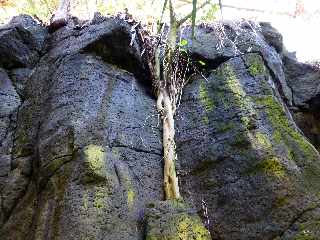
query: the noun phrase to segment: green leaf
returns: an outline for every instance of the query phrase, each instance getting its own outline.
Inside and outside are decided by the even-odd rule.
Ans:
[[[189,42],[185,39],[182,39],[180,42],[180,46],[186,46],[188,43]]]
[[[179,49],[181,53],[182,52],[186,54],[187,54],[187,53],[186,49],[181,48]]]
[[[201,64],[203,66],[207,65],[206,64],[204,61],[199,60],[199,62],[198,60],[199,64]]]

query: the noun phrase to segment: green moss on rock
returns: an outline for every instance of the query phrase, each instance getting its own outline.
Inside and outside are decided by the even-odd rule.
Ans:
[[[268,175],[272,175],[280,178],[285,176],[285,171],[281,163],[278,158],[274,157],[267,159],[258,164],[255,169],[257,170],[255,171],[262,171]]]
[[[320,191],[320,171],[319,156],[317,152],[311,144],[296,129],[290,121],[283,108],[281,104],[272,96],[263,96],[255,99],[260,108],[262,108],[266,115],[267,119],[271,124],[272,128],[272,138],[275,144],[279,145],[286,148],[287,152],[287,159],[294,161],[297,166],[301,168],[301,182],[303,185],[303,189],[307,191],[315,194]]]
[[[176,239],[191,239],[200,240],[207,239],[208,235],[208,230],[205,228],[201,222],[191,217],[187,216],[182,216],[176,221],[171,224],[177,224],[177,235],[178,235]]]
[[[51,182],[52,182],[56,192],[56,198],[55,196],[56,203],[56,207],[54,211],[54,213],[52,217],[52,236],[57,237],[58,239],[60,232],[59,233],[60,226],[61,216],[63,212],[64,202],[66,192],[68,188],[68,184],[70,180],[70,177],[72,173],[72,167],[71,162],[63,166],[63,171],[57,173],[51,178]]]
[[[206,86],[205,85],[203,81],[201,81],[199,87],[200,100],[201,102],[205,108],[208,113],[214,109],[214,102],[212,98],[210,98],[209,93]]]
[[[153,235],[149,233],[146,238],[148,240],[203,240],[207,240],[211,239],[210,235],[208,231],[201,222],[199,218],[195,218],[187,215],[181,215],[174,218],[167,222],[165,227],[168,228],[160,233]],[[164,227],[159,225],[158,228]],[[170,231],[167,230],[170,229]]]
[[[241,116],[240,120],[241,122],[247,129],[250,128],[251,124],[251,121],[249,117],[245,116]]]
[[[271,150],[272,148],[272,144],[267,135],[261,132],[255,132],[253,135],[253,139],[254,145],[258,148],[262,148],[266,150]]]
[[[244,92],[240,83],[231,65],[230,64],[226,64],[222,69],[225,80],[226,78],[226,83],[229,89],[235,94],[237,98],[240,96],[242,97],[245,96],[245,92]]]
[[[293,126],[290,122],[282,107],[273,96],[262,97],[257,99],[257,103],[262,106],[263,106],[266,112],[268,120],[270,121],[273,127],[273,138],[277,144],[281,144],[282,143],[289,144],[289,141],[292,140],[298,145],[300,150],[304,153],[305,157],[308,157],[309,159],[313,159],[317,157],[317,155],[315,151],[311,145]],[[293,154],[294,149],[290,150]]]
[[[317,240],[319,239],[320,229],[320,220],[312,220],[305,223],[301,223],[298,228],[299,228],[299,231],[294,238],[294,240]]]
[[[296,240],[318,240],[320,239],[313,236],[308,235],[308,233],[302,233],[300,234],[293,239]]]
[[[239,77],[237,75],[230,62],[226,64],[224,64],[217,70],[216,75],[221,83],[220,85],[217,85],[217,88],[223,91],[216,91],[215,94],[219,98],[219,101],[223,103],[223,107],[228,110],[235,109],[241,109],[241,110],[249,113],[253,113],[255,109],[252,109],[252,105],[251,100],[246,93],[242,84]],[[249,117],[247,119],[243,119],[248,125],[248,129],[252,123]]]
[[[265,70],[266,71],[264,63],[262,59],[259,55],[255,54],[251,54],[247,55],[247,62],[249,66],[249,73],[253,76],[255,76],[265,74]]]
[[[101,209],[105,208],[105,198],[107,195],[107,194],[104,188],[102,187],[97,187],[95,191],[94,196],[93,207],[97,209]]]
[[[230,137],[229,143],[231,146],[239,148],[248,148],[251,144],[250,140],[247,135],[246,132],[239,132],[231,138]]]
[[[273,177],[282,178],[286,176],[286,172],[285,169],[280,161],[277,157],[273,156],[272,157],[265,159],[249,169],[246,173],[246,174],[250,175],[254,175],[263,173],[267,175],[268,176]]]
[[[33,149],[29,139],[26,133],[24,132],[20,132],[16,138],[15,143],[15,145],[13,151],[14,155],[18,157],[23,156],[28,156],[33,154]]]
[[[205,115],[202,120],[205,125],[209,125],[210,121],[209,122],[209,117],[206,115]]]
[[[207,240],[211,239],[209,231],[205,228],[199,217],[194,213],[189,208],[183,201],[175,201],[167,201],[155,204],[154,208],[148,213],[148,223],[146,239],[151,240]]]

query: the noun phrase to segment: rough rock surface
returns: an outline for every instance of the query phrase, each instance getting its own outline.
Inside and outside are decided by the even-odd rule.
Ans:
[[[283,58],[284,64],[284,68],[287,79],[288,84],[292,90],[293,94],[293,99],[295,107],[293,110],[293,115],[297,123],[318,150],[320,149],[320,121],[319,123],[320,115],[320,69],[310,65],[298,62],[293,54],[284,54]]]
[[[132,28],[126,21],[115,18],[106,19],[99,17],[82,25],[69,24],[52,33],[28,16],[19,16],[0,28],[0,234],[0,240],[134,239],[198,239],[232,240],[253,239],[320,239],[320,174],[319,135],[319,102],[319,71],[306,65],[299,63],[285,51],[280,34],[267,23],[257,26],[247,22],[237,24],[225,23],[214,26],[198,26],[193,44],[186,47],[195,64],[201,60],[203,75],[194,74],[185,89],[176,118],[177,168],[183,201],[163,201],[163,168],[161,134],[147,66],[143,58],[143,43],[137,38],[132,38]],[[191,35],[188,27],[183,33],[185,38]]]
[[[202,222],[196,211],[185,204],[185,202],[177,200],[167,200],[169,201],[158,202],[155,204],[151,204],[148,206],[146,214],[147,218],[146,236],[145,239],[150,240],[160,240],[165,239],[169,240],[188,239],[196,239],[207,240],[211,239],[210,234],[205,227]]]

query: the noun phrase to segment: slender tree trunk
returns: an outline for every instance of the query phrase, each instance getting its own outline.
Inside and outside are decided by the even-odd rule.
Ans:
[[[174,115],[172,103],[168,94],[165,89],[161,89],[157,101],[157,107],[158,111],[162,113],[163,133],[163,140],[164,162],[164,181],[165,199],[175,199],[180,198],[178,179],[176,175],[175,164],[176,158],[177,158],[175,146],[175,142],[174,138],[175,136],[174,121]]]
[[[66,25],[68,20],[68,14],[70,10],[70,0],[60,0],[59,5],[54,15],[51,20],[50,26],[50,30],[53,31],[54,31]]]
[[[169,0],[170,16],[170,26],[164,61],[163,79],[161,79],[160,72],[160,49],[156,49],[156,76],[158,79],[159,85],[158,85],[157,108],[158,112],[161,113],[163,129],[163,140],[164,164],[164,183],[165,199],[176,199],[180,198],[178,179],[176,175],[175,164],[177,157],[174,137],[175,137],[174,119],[175,109],[175,104],[171,98],[170,93],[174,79],[173,63],[176,46],[177,32],[177,22],[174,13],[173,5],[171,0]]]
[[[70,10],[70,0],[60,0],[60,2],[57,10],[56,11],[55,15],[53,19],[54,20],[59,19],[63,19],[61,18],[67,19],[67,16]]]
[[[157,111],[161,114],[163,129],[163,139],[164,163],[164,181],[165,199],[176,199],[180,198],[178,179],[176,175],[175,164],[177,158],[175,142],[174,138],[175,136],[174,117],[178,100],[185,83],[185,79],[177,74],[178,71],[179,53],[177,46],[177,34],[182,24],[190,18],[193,18],[193,27],[195,23],[195,12],[210,3],[210,0],[205,1],[199,8],[196,8],[196,1],[193,0],[193,11],[178,21],[177,21],[172,0],[169,0],[164,3],[164,9],[166,8],[166,4],[169,3],[170,26],[166,43],[166,47],[163,61],[162,62],[163,74],[161,77],[160,58],[161,47],[159,45],[155,50],[155,66],[150,68],[154,70],[154,82],[157,92]],[[192,30],[192,35],[194,34],[194,30]]]

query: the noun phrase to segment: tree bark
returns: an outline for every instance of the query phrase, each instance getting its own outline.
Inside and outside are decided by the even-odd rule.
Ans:
[[[160,50],[158,47],[155,52],[155,76],[158,93],[157,96],[157,111],[161,114],[163,129],[163,137],[164,167],[164,182],[165,200],[180,198],[178,180],[175,169],[175,162],[177,158],[176,153],[174,135],[175,137],[174,120],[175,105],[170,96],[170,88],[172,87],[173,73],[173,54],[175,53],[177,34],[177,23],[171,0],[169,0],[170,18],[170,28],[167,43],[164,63],[165,63],[163,75],[163,79],[161,79],[160,68]]]
[[[180,198],[178,179],[176,175],[175,164],[176,158],[177,158],[175,150],[175,142],[174,138],[175,134],[174,123],[174,116],[173,107],[168,94],[165,89],[161,89],[157,101],[157,107],[158,111],[162,113],[163,133],[163,140],[164,162],[164,183],[165,199],[176,199]]]
[[[68,20],[68,14],[70,10],[70,0],[60,0],[59,6],[58,7],[54,15],[51,20],[50,27],[50,31],[52,32],[66,25]]]

